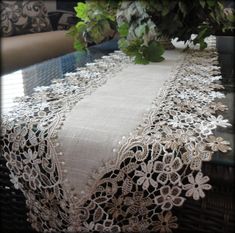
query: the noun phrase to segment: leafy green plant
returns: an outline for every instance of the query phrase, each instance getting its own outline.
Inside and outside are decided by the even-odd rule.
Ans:
[[[113,37],[116,32],[115,13],[112,13],[115,4],[110,1],[90,1],[89,3],[85,3],[79,2],[77,6],[75,7],[76,15],[79,19],[78,23],[70,28],[70,33],[74,38],[74,45],[77,50],[82,50],[86,48],[89,44],[93,43],[97,44],[103,42],[101,41],[107,40]]]
[[[139,1],[129,2],[131,1],[123,1],[119,7],[116,14],[116,18],[118,26],[119,36],[120,34],[119,46],[126,54],[135,58],[135,63],[147,64],[151,61],[152,62],[158,62],[163,60],[162,54],[164,53],[164,49],[162,45],[157,41],[158,33],[157,27],[151,19],[146,10],[146,3]]]
[[[204,40],[206,36],[213,35],[223,34],[225,33],[229,34],[233,34],[234,28],[234,12],[232,11],[228,14],[224,11],[224,7],[222,1],[208,0],[182,1],[158,0],[159,1],[150,0],[147,5],[148,11],[152,18],[154,22],[157,22],[158,30],[164,35],[166,35],[171,38],[177,38],[181,41],[185,41],[191,40],[191,34],[197,34],[196,38],[192,39],[194,44],[199,43],[202,50],[207,46]]]
[[[75,40],[75,48],[81,50],[93,43],[99,43],[119,35],[119,48],[132,58],[133,56],[136,63],[147,64],[150,62],[159,62],[163,60],[164,46],[161,42],[161,38],[177,38],[181,41],[186,41],[191,40],[195,44],[199,44],[201,49],[204,49],[207,45],[204,40],[208,35],[229,34],[233,34],[234,30],[234,12],[224,8],[221,1],[209,0],[199,0],[191,1],[181,0],[177,1],[167,0],[153,0],[143,1],[145,0],[133,1],[110,0],[94,1],[90,0],[85,3],[80,3],[74,8],[80,21],[69,30]],[[194,39],[190,39],[192,34],[198,35]]]

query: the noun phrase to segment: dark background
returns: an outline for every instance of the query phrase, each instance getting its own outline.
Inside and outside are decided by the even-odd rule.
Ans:
[[[66,0],[68,1],[64,0],[56,0],[56,6],[57,10],[73,11],[75,10],[73,9],[77,4],[79,2],[85,2],[83,1],[78,1],[72,0],[70,1]]]

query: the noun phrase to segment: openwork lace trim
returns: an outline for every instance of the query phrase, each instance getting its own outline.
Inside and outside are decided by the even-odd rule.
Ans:
[[[123,138],[117,151],[116,159],[107,162],[93,174],[85,191],[78,194],[69,189],[70,185],[66,180],[66,172],[57,139],[58,131],[67,114],[76,103],[86,95],[92,92],[99,86],[105,83],[111,74],[121,69],[124,65],[131,62],[126,56],[118,52],[99,60],[94,64],[88,64],[86,68],[81,68],[75,73],[68,74],[65,80],[57,80],[50,87],[38,88],[32,98],[21,98],[22,103],[10,115],[3,117],[2,128],[2,143],[7,165],[11,172],[11,180],[17,188],[21,189],[26,197],[29,210],[29,220],[37,231],[74,232],[105,232],[169,232],[178,227],[176,218],[171,211],[173,207],[181,206],[188,196],[197,200],[205,196],[204,190],[210,190],[209,177],[203,175],[201,171],[202,162],[211,160],[213,152],[230,150],[229,143],[220,138],[213,137],[213,131],[217,126],[226,127],[231,124],[219,114],[228,108],[216,100],[225,96],[216,90],[224,88],[215,82],[221,78],[217,60],[217,52],[213,49],[202,51],[192,50],[187,52],[184,59],[176,69],[170,80],[165,83],[165,87],[153,102],[153,106],[137,129],[128,136]]]
[[[172,209],[183,205],[187,198],[198,200],[205,197],[205,191],[211,189],[208,176],[204,176],[201,170],[203,162],[210,161],[215,151],[226,152],[231,149],[228,142],[219,137],[213,136],[213,131],[217,126],[224,127],[231,126],[228,122],[220,113],[228,108],[216,100],[224,97],[223,93],[216,91],[224,87],[216,82],[221,79],[217,58],[217,52],[213,47],[214,43],[212,39],[210,48],[204,51],[192,50],[188,51],[182,63],[177,67],[170,80],[165,83],[165,87],[156,98],[151,109],[147,114],[143,122],[128,136],[121,139],[119,149],[116,149],[117,153],[116,159],[108,161],[92,175],[85,190],[73,199],[74,212],[71,231],[98,232],[169,232],[178,227],[177,217],[172,215]]]
[[[93,63],[86,64],[86,67],[78,68],[76,72],[72,73],[67,73],[65,79],[56,79],[50,86],[36,88],[32,97],[23,97],[16,99],[17,107],[7,114],[2,117],[1,128],[1,143],[4,156],[7,162],[6,165],[10,171],[10,178],[15,187],[23,192],[26,198],[26,203],[29,210],[28,217],[28,221],[31,222],[33,228],[40,232],[46,231],[67,232],[70,225],[71,206],[69,187],[71,186],[66,178],[66,171],[63,157],[58,140],[58,131],[61,127],[66,116],[77,102],[93,92],[100,86],[104,85],[117,72],[132,61],[120,51],[116,51],[108,56],[104,56]]]

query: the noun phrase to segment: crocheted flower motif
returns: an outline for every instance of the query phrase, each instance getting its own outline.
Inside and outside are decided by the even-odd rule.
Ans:
[[[19,182],[18,176],[16,176],[12,173],[8,176],[10,177],[10,181],[14,184],[15,189],[22,189],[23,185]]]
[[[129,233],[138,232],[148,232],[148,230],[149,222],[145,219],[139,220],[139,218],[137,217],[132,217],[128,219],[128,225],[123,226],[122,230],[124,231],[122,232],[131,232]]]
[[[94,222],[90,222],[89,225],[86,221],[85,223],[84,221],[83,226],[82,225],[80,229],[82,233],[83,232],[94,232],[94,226],[95,226]]]
[[[11,170],[15,175],[20,175],[21,173],[22,168],[23,170],[23,165],[22,165],[20,156],[14,153],[9,153],[5,152],[3,156],[4,156],[7,161],[6,165],[10,171]]]
[[[24,152],[23,153],[25,157],[25,159],[23,159],[23,163],[27,164],[31,164],[36,165],[42,163],[42,160],[41,159],[37,159],[38,155],[38,153],[39,152],[35,151],[34,152],[30,149],[29,148],[27,153],[26,151]]]
[[[171,187],[167,185],[160,188],[160,193],[161,195],[156,196],[154,199],[155,203],[158,205],[160,205],[162,210],[169,210],[174,206],[181,206],[183,203],[185,199],[185,198],[179,196],[181,193],[181,189],[177,186]]]
[[[209,93],[209,96],[214,100],[216,98],[223,98],[226,96],[224,94],[220,92],[213,91]]]
[[[172,233],[172,230],[170,229],[176,229],[178,226],[177,221],[177,217],[172,215],[171,211],[169,211],[164,214],[165,213],[161,213],[157,215],[159,221],[156,222],[154,228],[152,230],[157,232],[164,233]]]
[[[181,145],[184,143],[190,142],[192,141],[196,141],[195,133],[192,130],[188,129],[176,129],[175,135],[174,133],[176,139],[178,140],[180,146]]]
[[[162,184],[164,185],[165,184],[170,180],[171,183],[174,184],[178,183],[180,179],[180,175],[176,172],[179,171],[182,167],[182,162],[179,157],[176,157],[174,158],[173,154],[165,154],[163,158],[163,162],[158,161],[154,163],[154,171],[160,174],[157,177],[157,181]]]
[[[108,232],[112,233],[119,232],[121,231],[119,226],[118,225],[114,225],[113,222],[113,220],[107,219],[105,220],[104,220],[103,224],[97,223],[95,226],[95,230],[99,232],[105,232],[109,233]]]
[[[212,134],[212,130],[216,128],[216,126],[213,122],[209,122],[203,121],[199,123],[195,123],[195,131],[198,133],[204,135],[202,136],[207,136]]]
[[[137,213],[143,216],[143,215],[147,214],[148,210],[147,207],[153,204],[152,199],[148,197],[146,198],[143,197],[143,192],[135,192],[133,195],[133,197],[126,197],[124,201],[124,205],[128,206],[126,213],[132,213],[130,214],[135,215]]]
[[[216,138],[215,136],[209,136],[209,138],[207,140],[208,143],[207,144],[213,151],[217,151],[226,152],[229,150],[231,150],[230,143],[227,141],[223,141],[225,140],[221,137]]]
[[[8,134],[8,138],[9,142],[10,142],[14,143],[12,145],[12,150],[14,151],[18,151],[21,146],[22,149],[26,145],[26,141],[25,136],[27,135],[28,131],[29,130],[25,127],[21,128],[20,126],[15,126],[17,127],[13,128],[13,133]]]
[[[168,122],[168,124],[172,126],[174,128],[184,128],[186,126],[190,124],[193,124],[196,118],[196,115],[195,114],[179,113],[181,114],[177,113],[176,113],[174,117],[173,115],[173,119],[169,119]],[[177,114],[179,115],[176,115]]]
[[[114,196],[112,199],[112,203],[107,203],[106,206],[108,208],[108,212],[114,217],[112,218],[117,218],[119,215],[124,216],[125,216],[125,212],[122,210],[123,204],[123,197],[115,198]]]
[[[137,180],[137,184],[142,186],[144,190],[148,189],[149,185],[151,185],[155,188],[159,187],[158,186],[158,183],[152,178],[153,172],[153,162],[151,161],[149,161],[147,165],[145,162],[141,163],[141,170],[143,171],[136,170],[135,172],[135,176],[141,177]]]
[[[183,153],[181,158],[184,164],[190,164],[190,168],[193,170],[198,170],[201,168],[202,162],[203,161],[209,161],[211,160],[212,152],[205,149],[205,145],[200,143],[199,143],[196,145],[195,145],[191,143],[185,146],[186,150],[187,151]]]
[[[222,103],[220,102],[215,102],[214,104],[214,102],[210,104],[210,107],[216,111],[224,111],[228,109],[228,107]]]
[[[178,116],[173,116],[173,119],[169,119],[168,122],[169,125],[172,125],[173,128],[178,128],[176,127],[182,128],[186,125],[180,120]]]
[[[203,190],[207,190],[211,189],[211,185],[209,184],[205,184],[209,181],[209,177],[207,176],[203,176],[202,172],[198,172],[194,178],[192,174],[189,174],[188,177],[189,184],[183,185],[183,189],[188,191],[184,194],[188,197],[193,196],[193,199],[198,200],[199,200],[200,197],[203,198],[205,197],[205,194]]]
[[[165,143],[165,148],[168,149],[170,148],[172,150],[176,150],[179,146],[180,142],[179,144],[178,139],[176,136],[177,135],[171,134],[170,135],[166,135],[164,139],[163,140],[164,145]]]
[[[37,171],[35,170],[37,169],[31,168],[27,165],[24,167],[24,172],[22,176],[24,180],[29,182],[29,186],[34,190],[36,190],[36,188],[41,186],[41,183],[39,179],[39,175]]]
[[[222,115],[220,115],[217,117],[216,117],[212,115],[213,116],[208,117],[208,121],[211,122],[211,123],[217,125],[215,126],[220,126],[226,128],[228,126],[232,126],[230,125],[232,124],[228,123],[228,119],[224,119]]]

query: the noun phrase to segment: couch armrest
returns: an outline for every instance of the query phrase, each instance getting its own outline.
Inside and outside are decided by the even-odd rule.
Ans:
[[[2,73],[8,73],[24,67],[50,59],[56,57],[63,55],[70,52],[74,52],[73,44],[73,40],[71,36],[67,35],[67,31],[52,31],[50,32],[46,32],[15,36],[5,38],[1,38],[1,51]]]

